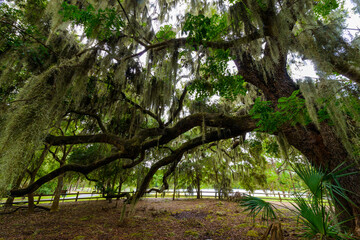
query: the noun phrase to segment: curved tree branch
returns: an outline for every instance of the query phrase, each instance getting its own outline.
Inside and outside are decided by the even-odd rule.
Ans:
[[[219,127],[226,128],[219,132],[216,131],[206,134],[204,141],[202,137],[195,138],[184,144],[178,149],[173,151],[171,155],[154,164],[149,171],[150,177],[145,177],[150,182],[152,175],[161,167],[171,163],[176,160],[180,160],[184,152],[197,146],[221,139],[233,137],[243,134],[256,128],[256,121],[249,116],[228,116],[221,114],[199,113],[187,117],[179,121],[174,127],[161,130],[162,136],[157,140],[153,140],[146,142],[139,141],[139,136],[129,140],[123,140],[114,135],[108,134],[103,134],[84,136],[55,136],[49,135],[45,141],[52,145],[78,144],[87,143],[92,143],[99,142],[112,144],[122,150],[120,152],[88,165],[68,164],[57,169],[42,177],[26,188],[14,190],[10,191],[11,196],[21,196],[34,191],[43,184],[66,172],[71,171],[78,172],[86,175],[91,172],[120,158],[124,158],[135,159],[140,153],[141,155],[139,159],[123,165],[123,168],[130,168],[142,162],[145,156],[145,150],[155,146],[165,144],[192,128],[196,126],[201,126],[205,118],[205,125],[211,127]],[[152,134],[155,129],[145,129],[144,132],[150,131]]]
[[[123,92],[120,92],[120,93],[123,98],[123,100],[136,108],[141,110],[143,113],[147,114],[153,118],[157,121],[160,127],[163,127],[164,125],[159,116],[158,116],[152,112],[142,107],[138,104],[129,99]]]
[[[69,164],[59,168],[40,178],[32,184],[25,188],[21,189],[12,190],[10,191],[10,195],[15,197],[24,195],[33,192],[39,188],[40,186],[49,181],[66,172],[72,171],[74,172],[78,172],[83,174],[86,175],[94,170],[99,168],[112,162],[120,158],[129,158],[133,157],[126,154],[118,153],[113,155],[112,155],[103,159],[88,165]]]
[[[190,84],[187,84],[184,89],[182,94],[179,100],[179,105],[178,107],[174,112],[173,114],[172,112],[169,120],[165,125],[166,126],[170,125],[180,112],[181,111],[183,107],[183,103],[186,95],[187,93],[187,89]]]
[[[153,164],[142,182],[141,187],[140,185],[139,190],[134,196],[136,201],[142,197],[145,193],[148,186],[153,176],[160,168],[169,164],[173,163],[177,164],[181,159],[184,153],[191,149],[204,144],[212,142],[237,136],[241,134],[245,133],[245,131],[239,130],[232,130],[234,131],[227,130],[223,130],[219,133],[218,131],[214,131],[207,133],[204,140],[202,136],[193,139],[183,144],[176,150],[172,154]]]
[[[223,40],[219,41],[201,41],[195,45],[194,46],[194,47],[202,45],[206,45],[208,47],[216,49],[224,49],[224,50],[237,47],[240,45],[248,43],[263,37],[262,35],[257,32],[254,32],[250,34],[249,35],[232,40],[227,41]],[[120,59],[115,59],[119,61],[124,61],[134,57],[137,57],[142,55],[148,51],[153,49],[154,50],[160,50],[165,48],[169,48],[175,46],[180,47],[184,47],[189,44],[188,43],[188,39],[186,38],[175,38],[177,39],[172,39],[158,43],[157,43],[150,45],[145,46],[144,45],[145,49],[138,53],[133,54],[128,56],[126,56]]]
[[[173,127],[161,129],[162,128],[154,128],[144,129],[140,131],[131,139],[123,139],[115,135],[109,134],[84,135],[72,136],[59,136],[49,135],[45,138],[45,142],[54,146],[60,145],[73,144],[96,143],[105,143],[110,144],[116,147],[121,151],[132,151],[140,148],[144,150],[148,149],[152,147],[165,144],[196,126],[202,126],[204,120],[207,127],[219,127],[228,129],[232,131],[250,131],[255,129],[257,120],[253,119],[249,115],[239,116],[231,116],[222,114],[204,113],[196,113],[182,119],[177,122]],[[160,138],[144,141],[148,138],[153,137],[157,137],[161,136]]]
[[[101,119],[99,115],[92,113],[83,111],[75,110],[71,110],[68,112],[74,113],[80,115],[87,115],[95,119],[97,122],[99,126],[103,133],[107,133],[107,131],[104,125],[103,124]]]

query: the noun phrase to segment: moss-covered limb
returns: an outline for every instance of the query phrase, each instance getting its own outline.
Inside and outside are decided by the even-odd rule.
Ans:
[[[88,180],[94,181],[94,179],[88,179],[87,174],[99,168],[117,160],[117,159],[124,158],[134,159],[136,156],[136,154],[126,154],[118,153],[113,155],[112,155],[103,159],[88,165],[68,164],[61,167],[40,178],[35,182],[27,187],[23,189],[15,189],[10,191],[10,195],[14,197],[18,196],[22,196],[28,193],[30,193],[38,189],[42,185],[47,182],[65,173],[70,171],[77,172],[84,174]],[[145,157],[145,153],[143,151],[140,156],[137,160],[126,163],[122,166],[124,169],[131,168],[135,166],[143,161]]]
[[[99,126],[99,127],[103,133],[107,133],[107,130],[102,121],[100,116],[96,114],[91,112],[87,112],[78,110],[74,110],[72,109],[67,112],[69,112],[81,115],[86,115],[91,117],[95,119],[97,122]]]
[[[133,156],[128,154],[118,153],[117,153],[98,161],[88,165],[68,164],[61,167],[40,178],[32,184],[27,187],[23,189],[19,189],[13,190],[10,191],[10,195],[15,197],[24,195],[33,192],[39,188],[40,186],[49,181],[66,172],[72,171],[81,173],[85,175],[120,158],[133,158]]]
[[[187,84],[184,89],[180,98],[178,102],[178,106],[176,110],[172,113],[170,113],[171,115],[169,121],[164,125],[166,126],[170,125],[180,112],[182,110],[185,97],[188,91],[188,88],[189,84]],[[174,102],[173,104],[175,104]]]
[[[163,176],[162,182],[163,180],[163,185],[161,189],[169,189],[169,185],[167,181],[168,177],[175,171],[177,166],[181,159],[178,159],[178,161],[173,162],[169,169],[167,170]]]
[[[139,159],[133,160],[129,163],[126,163],[121,166],[123,167],[121,168],[126,169],[134,167],[144,161],[145,157],[145,151],[141,151],[141,153],[139,157],[137,158]]]
[[[343,60],[340,58],[336,56],[331,56],[329,59],[329,63],[332,64],[333,67],[336,72],[346,77],[347,77],[357,83],[360,84],[360,68],[348,63],[348,62]]]
[[[162,167],[181,160],[182,157],[185,152],[201,145],[212,142],[237,136],[242,134],[247,131],[239,130],[235,130],[229,131],[230,130],[213,131],[205,135],[205,139],[201,136],[193,139],[183,144],[171,154],[152,165],[148,173],[144,178],[138,191],[135,196],[134,196],[136,200],[140,199],[144,194],[154,174]]]
[[[72,136],[60,136],[48,135],[45,140],[46,143],[56,146],[57,145],[93,143],[106,143],[114,146],[121,150],[127,150],[138,147],[142,149],[148,149],[156,146],[165,144],[196,126],[202,126],[204,120],[207,127],[218,127],[225,128],[231,131],[237,132],[240,131],[247,132],[255,129],[257,120],[252,119],[249,115],[241,116],[228,116],[223,114],[201,113],[196,113],[178,121],[173,127],[163,129],[155,128],[145,129],[140,131],[132,138],[128,140],[123,139],[115,135],[109,134],[84,135]],[[147,138],[161,136],[160,139],[151,140],[144,142]]]
[[[45,138],[45,142],[51,145],[55,146],[73,144],[94,143],[105,143],[113,145],[119,148],[119,149],[123,149],[126,144],[126,141],[115,135],[109,134],[98,134],[94,135],[88,135],[66,136],[59,136],[49,135]]]
[[[125,94],[126,93],[120,92],[121,95],[125,102],[126,102],[138,109],[142,111],[143,113],[148,115],[155,119],[158,123],[161,128],[164,126],[164,123],[162,122],[160,117],[152,112],[152,111],[146,109],[142,107],[138,104],[129,99]]]
[[[257,32],[255,32],[246,36],[237,38],[233,40],[225,41],[226,40],[218,41],[201,41],[193,45],[193,47],[198,48],[198,46],[203,45],[215,49],[222,49],[226,50],[227,49],[239,47],[241,45],[243,45],[264,37]],[[145,49],[138,53],[123,57],[124,58],[114,58],[117,60],[122,62],[135,57],[139,57],[145,53],[151,50],[158,51],[167,48],[173,48],[174,46],[179,47],[184,47],[189,44],[187,38],[176,38],[178,39],[173,39],[154,44],[148,45],[145,46]]]
[[[168,177],[174,172],[177,166],[181,159],[182,158],[178,158],[177,160],[172,163],[170,167],[164,174],[162,180],[163,183],[160,189],[154,188],[152,188],[146,191],[146,193],[150,193],[150,192],[154,191],[158,193],[161,193],[166,190],[169,189],[169,185],[167,181]]]
[[[170,141],[176,137],[189,130],[196,126],[202,126],[204,120],[207,127],[218,127],[227,129],[231,132],[240,132],[238,131],[248,132],[256,129],[256,124],[257,120],[253,119],[248,115],[240,116],[231,116],[222,114],[204,113],[195,113],[179,121],[171,128],[165,128],[159,140],[151,140],[143,143],[142,148],[145,149],[159,145],[162,145]]]

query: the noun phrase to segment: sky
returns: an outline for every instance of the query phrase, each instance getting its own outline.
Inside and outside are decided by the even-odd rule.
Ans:
[[[355,34],[359,34],[360,32],[360,18],[359,14],[355,14],[353,10],[352,9],[356,6],[350,0],[346,0],[344,6],[347,11],[349,11],[349,15],[350,17],[346,20],[347,28],[349,28],[344,31],[345,33],[345,37],[348,39],[354,38]],[[317,78],[319,77],[316,73],[314,66],[314,65],[311,60],[309,60],[302,61],[302,64],[294,64],[290,65],[290,69],[292,74],[293,79],[303,79],[307,77],[313,78]]]

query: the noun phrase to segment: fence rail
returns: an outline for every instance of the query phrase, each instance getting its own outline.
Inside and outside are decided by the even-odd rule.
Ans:
[[[89,201],[102,199],[103,200],[107,199],[101,194],[96,192],[89,193],[79,192],[68,192],[64,191],[61,195],[60,201],[65,202],[74,202],[87,200]],[[184,198],[196,198],[197,196],[196,192],[191,193],[191,192],[181,190],[175,191],[175,197],[174,195],[174,191],[168,190],[161,193],[154,192],[150,193],[147,193],[142,197],[147,198],[173,198],[177,199]],[[285,199],[287,200],[291,199],[290,197],[290,193],[280,193],[280,192],[269,194],[256,192],[252,193],[246,192],[240,192],[248,194],[252,196],[257,196],[257,195],[261,198],[265,198],[271,200],[279,200],[281,201]],[[54,198],[54,194],[34,194],[34,204],[49,203],[51,204]],[[205,191],[200,191],[200,198],[213,198],[217,199],[224,198],[224,195],[216,191]],[[27,204],[28,202],[27,197],[20,198],[15,198],[12,204]],[[5,204],[6,199],[0,199],[0,206]],[[232,196],[237,192],[230,192],[227,196]],[[135,193],[134,191],[130,192],[126,192],[132,195]]]

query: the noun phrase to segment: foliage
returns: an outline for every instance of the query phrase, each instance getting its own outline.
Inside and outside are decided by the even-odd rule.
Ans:
[[[252,217],[254,222],[255,221],[255,217],[261,212],[261,219],[264,220],[268,221],[273,219],[277,219],[277,216],[275,212],[277,209],[272,204],[261,199],[257,197],[247,195],[240,199],[240,206],[245,207],[244,211],[249,213],[247,214]]]
[[[296,210],[296,212],[303,223],[304,223],[306,232],[304,234],[305,237],[312,238],[318,235],[322,238],[327,237],[338,239],[349,239],[350,237],[340,232],[340,226],[345,222],[336,222],[336,217],[329,208],[325,202],[324,198],[334,201],[333,204],[337,201],[341,205],[339,198],[340,197],[353,204],[346,194],[346,190],[340,186],[338,179],[345,176],[355,174],[357,173],[343,173],[350,167],[342,167],[342,164],[332,171],[328,172],[321,169],[317,169],[306,164],[297,164],[293,166],[295,171],[303,181],[307,187],[307,197],[304,196],[305,193],[295,192],[294,204],[292,204]],[[344,207],[343,209],[337,209],[340,211],[347,211]],[[331,208],[334,205],[330,205]]]
[[[324,17],[328,15],[333,10],[338,8],[339,6],[339,2],[336,0],[317,0],[316,3],[316,4],[313,9],[315,13],[319,15]]]
[[[304,231],[303,237],[310,239],[312,239],[317,236],[321,238],[350,239],[350,236],[341,232],[339,227],[345,222],[336,222],[336,217],[333,213],[334,202],[339,201],[338,198],[341,197],[351,203],[353,202],[347,197],[345,189],[340,186],[338,179],[345,176],[356,173],[344,173],[349,167],[341,168],[341,165],[331,172],[327,172],[323,170],[314,168],[307,164],[295,164],[292,167],[305,184],[306,188],[305,191],[294,191],[294,203],[291,203],[295,210],[291,209],[295,215],[299,217],[304,226],[305,233]],[[250,216],[254,218],[262,211],[262,219],[268,220],[278,218],[272,204],[258,198],[250,196],[247,196],[241,200],[241,206],[245,207],[244,211],[248,211]],[[326,202],[324,199],[328,199],[330,206]],[[339,211],[347,211],[342,209]]]
[[[101,158],[103,150],[101,145],[97,144],[94,144],[94,145],[78,147],[74,149],[69,157],[69,163],[82,164],[87,164],[92,163]]]
[[[217,49],[212,51],[209,57],[207,57],[205,63],[201,66],[200,70],[201,74],[201,78],[195,80],[189,87],[189,92],[192,93],[196,91],[196,99],[204,99],[211,96],[215,95],[215,94],[230,100],[235,100],[239,94],[245,95],[247,90],[245,89],[246,84],[242,76],[232,74],[228,68],[228,62],[233,59],[230,55],[230,51]]]
[[[48,195],[53,194],[55,190],[57,185],[56,181],[51,181],[49,182],[48,182],[41,186],[36,192],[37,194],[41,194]]]
[[[189,13],[187,13],[185,17],[185,22],[182,30],[184,34],[188,34],[188,40],[189,44],[196,43],[201,43],[204,41],[216,40],[222,36],[226,32],[227,28],[227,20],[225,15],[221,16],[215,14],[210,17],[207,17],[201,14],[195,16]],[[203,43],[205,47],[207,43]]]
[[[171,24],[169,25],[165,25],[160,27],[160,29],[156,34],[156,40],[159,42],[166,41],[175,38],[176,34],[172,29],[172,25]]]
[[[255,103],[250,111],[250,113],[254,119],[259,119],[257,125],[259,128],[257,129],[258,131],[275,132],[284,124],[289,123],[293,126],[299,123],[306,125],[311,122],[310,121],[305,104],[305,100],[299,96],[300,92],[301,91],[297,90],[292,93],[290,97],[283,97],[278,100],[277,110],[273,109],[271,101],[263,101],[259,98],[255,99]]]
[[[119,36],[123,27],[124,27],[124,23],[122,19],[114,8],[99,9],[97,10],[89,3],[84,10],[79,8],[64,1],[61,6],[62,8],[59,13],[63,16],[63,21],[73,21],[73,24],[80,24],[84,26],[84,31],[87,37],[91,38],[95,38],[101,40],[107,39],[113,35]]]

